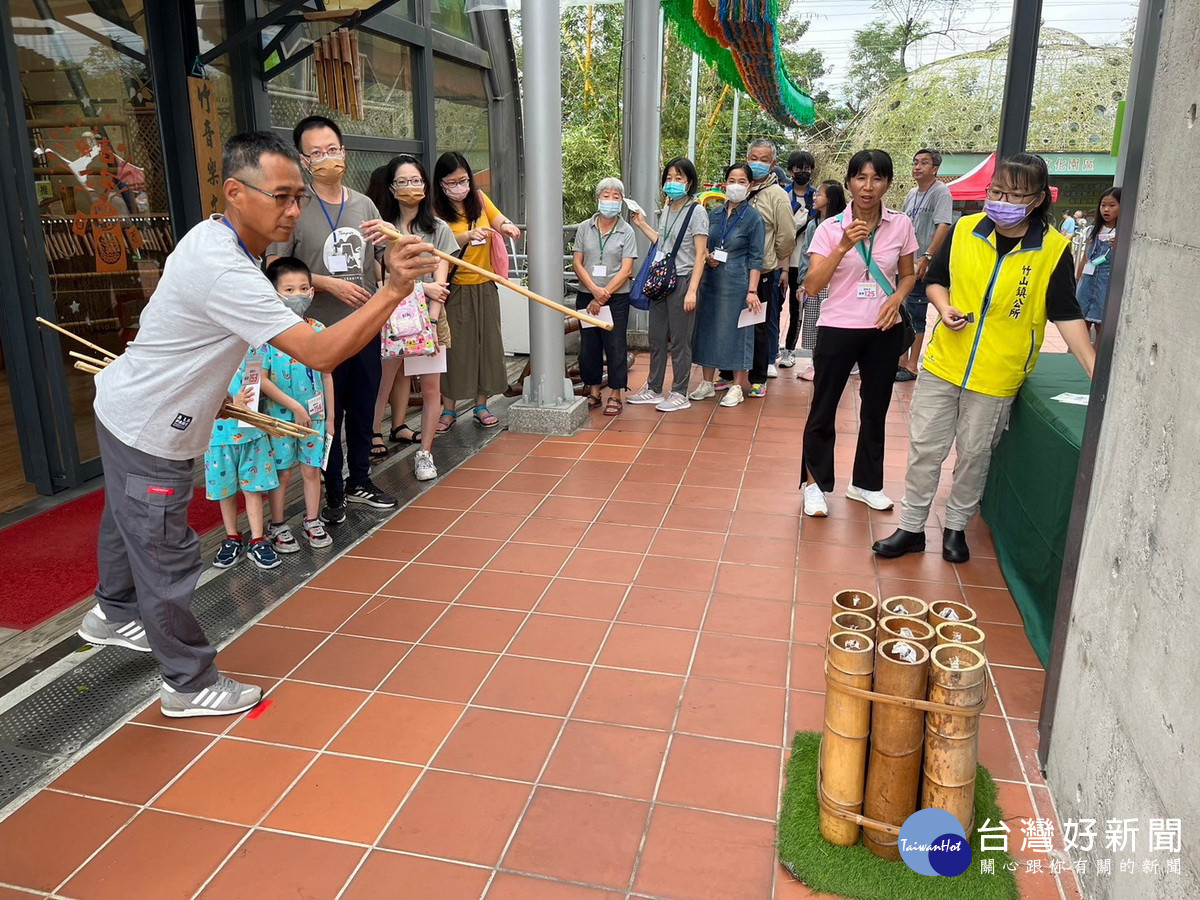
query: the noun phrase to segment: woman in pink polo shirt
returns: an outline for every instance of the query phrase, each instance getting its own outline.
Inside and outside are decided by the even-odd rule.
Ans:
[[[803,439],[802,470],[805,515],[823,517],[829,513],[824,494],[834,489],[835,421],[838,405],[853,367],[857,364],[861,373],[859,430],[853,473],[845,495],[876,510],[890,510],[894,504],[883,491],[885,424],[894,382],[895,360],[903,350],[904,330],[899,310],[915,283],[913,256],[918,246],[910,218],[885,207],[882,202],[893,181],[893,162],[885,150],[860,150],[850,159],[846,181],[852,204],[839,215],[825,219],[817,229],[808,251],[810,263],[803,290],[812,297],[828,287],[828,298],[821,307],[813,363],[815,368],[814,391]]]

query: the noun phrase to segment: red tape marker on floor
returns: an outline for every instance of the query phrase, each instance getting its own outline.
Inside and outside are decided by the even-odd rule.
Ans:
[[[262,715],[273,703],[273,700],[268,699],[264,699],[260,704],[247,714],[247,719],[256,719]]]

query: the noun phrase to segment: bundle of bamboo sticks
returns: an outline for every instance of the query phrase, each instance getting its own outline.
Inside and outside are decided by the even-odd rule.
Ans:
[[[226,402],[220,410],[224,416],[234,418],[260,429],[274,437],[287,437],[306,438],[319,435],[319,431]],[[110,363],[118,357],[104,348],[85,339],[62,327],[39,316],[35,320],[40,324],[50,328],[76,341],[94,351],[99,356],[91,356],[72,350],[68,354],[75,359],[74,368],[96,376]]]

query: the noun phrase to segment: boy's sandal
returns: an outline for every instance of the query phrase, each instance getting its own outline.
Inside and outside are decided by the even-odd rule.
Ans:
[[[381,433],[374,433],[372,436],[372,444],[369,452],[372,459],[385,459],[389,454],[390,450],[383,441],[383,437]]]
[[[500,421],[495,415],[491,413],[486,405],[481,405],[474,408],[474,418],[477,424],[485,428],[490,428],[495,427],[500,424]]]
[[[589,395],[587,398],[587,406],[590,411],[601,406],[601,397]]]
[[[605,406],[603,413],[606,416],[614,416],[618,415],[622,412],[623,404],[621,400],[614,396],[610,396]]]
[[[393,443],[410,444],[415,444],[420,443],[421,437],[419,431],[415,431],[406,425],[393,428],[390,433],[390,439]],[[408,437],[400,433],[407,430]]]
[[[443,410],[439,419],[436,429],[436,434],[443,434],[449,431],[454,425],[458,417],[457,411],[451,411]]]

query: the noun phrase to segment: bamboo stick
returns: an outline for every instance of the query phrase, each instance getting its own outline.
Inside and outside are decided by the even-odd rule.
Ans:
[[[111,361],[116,359],[117,355],[101,347],[42,317],[38,316],[36,320],[38,323],[51,328],[66,336],[71,338],[99,353]]]
[[[872,702],[840,692],[839,685],[869,689],[872,681],[874,641],[863,632],[837,632],[830,638],[826,659],[827,690],[825,698],[824,727],[820,753],[821,772],[818,787],[819,797],[836,810],[856,814],[862,812]],[[838,846],[852,846],[859,841],[860,827],[822,809],[819,815],[819,831],[824,839]]]
[[[102,370],[100,369],[77,360],[74,364],[75,368],[93,375],[97,375]]]
[[[467,262],[460,258],[435,249],[431,251],[436,257],[449,263],[472,272],[504,286],[536,302],[562,313],[606,330],[612,330],[612,324],[582,312],[575,310],[539,295],[520,285],[483,268]],[[393,228],[385,224],[381,224],[378,230],[394,241],[403,236]]]
[[[78,351],[70,350],[69,355],[90,365],[99,368],[105,368],[108,364],[108,360],[101,360],[76,352]]]

